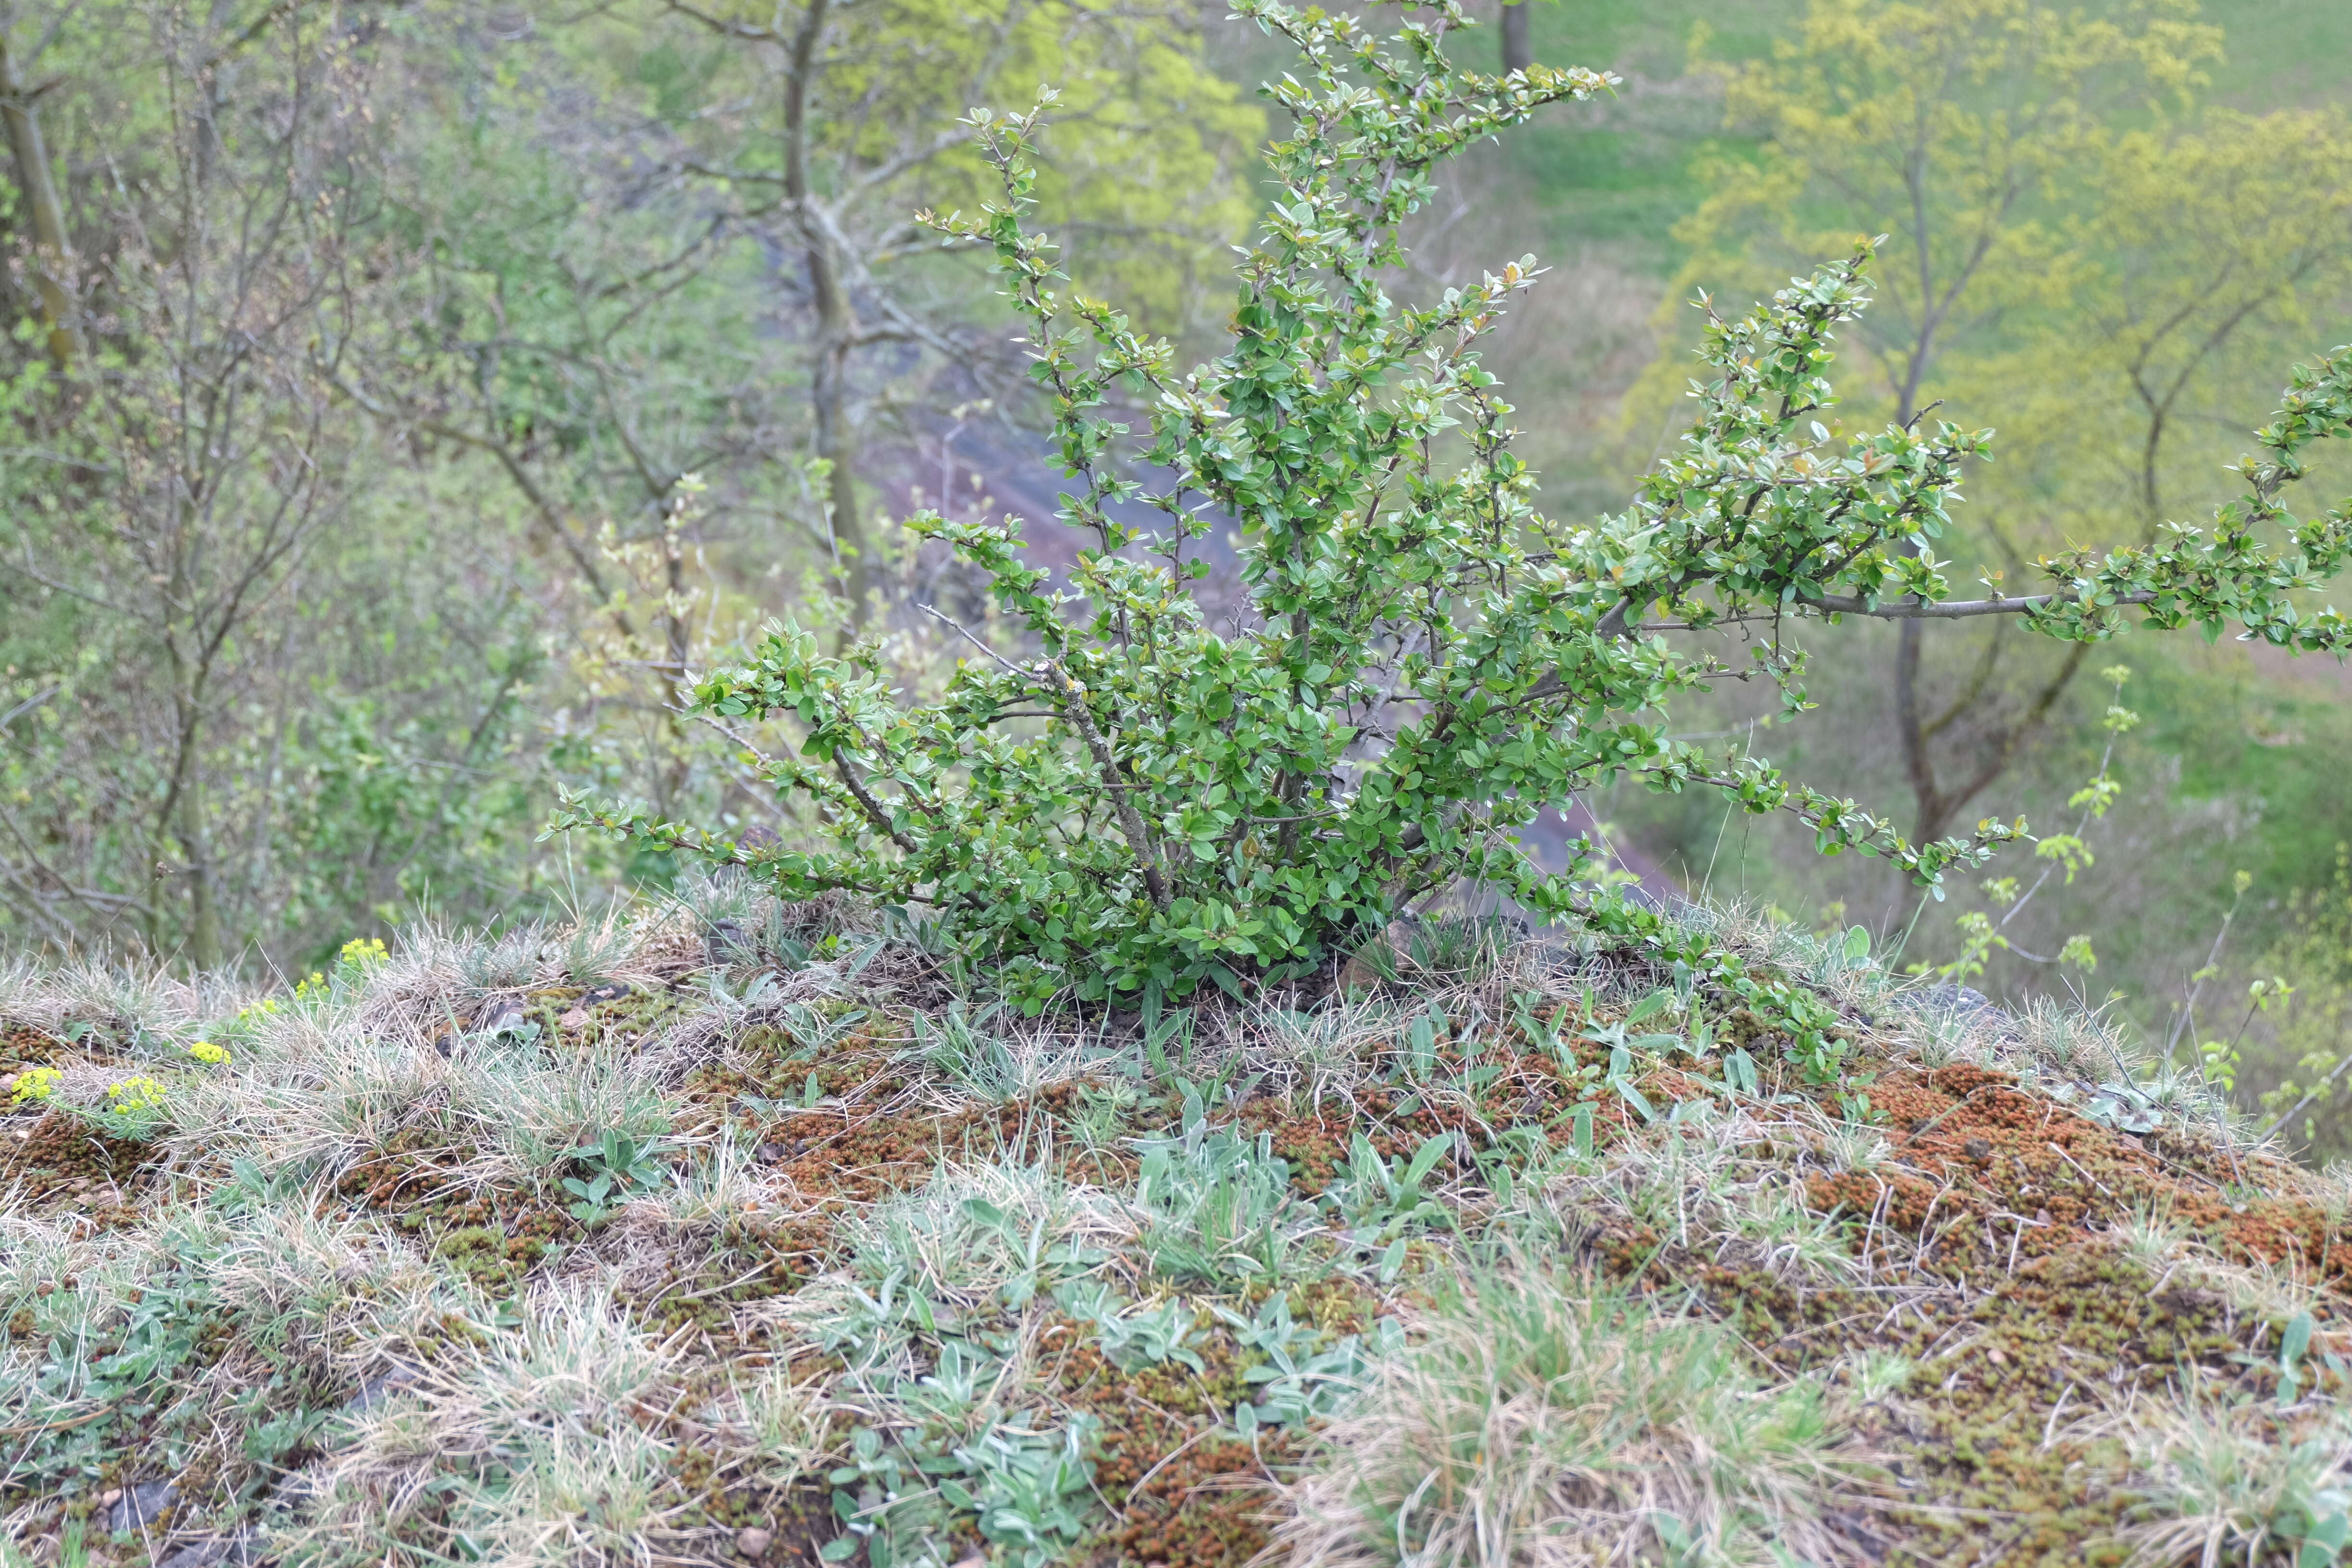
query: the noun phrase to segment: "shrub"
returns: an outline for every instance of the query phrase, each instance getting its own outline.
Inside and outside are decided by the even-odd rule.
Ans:
[[[2046,558],[2043,592],[1958,602],[1933,552],[1969,460],[1987,455],[1991,433],[1920,421],[1835,437],[1824,425],[1836,332],[1866,307],[1867,242],[1734,321],[1708,312],[1693,422],[1622,513],[1574,526],[1544,516],[1478,341],[1538,275],[1529,258],[1418,307],[1391,300],[1401,221],[1428,198],[1438,162],[1549,102],[1602,92],[1612,78],[1538,66],[1496,79],[1454,67],[1445,45],[1465,18],[1455,0],[1412,5],[1386,39],[1346,16],[1244,0],[1240,12],[1294,45],[1304,67],[1266,89],[1295,127],[1268,151],[1278,195],[1258,243],[1244,254],[1229,350],[1181,374],[1169,345],[1066,284],[1049,239],[1026,228],[1043,110],[971,120],[1003,192],[980,216],[929,216],[949,241],[988,247],[1024,321],[1070,489],[1059,516],[1093,538],[1063,588],[1024,560],[1019,529],[918,514],[908,526],[983,572],[1019,648],[949,622],[973,649],[940,700],[910,706],[890,689],[876,647],[829,655],[808,630],[774,627],[747,662],[694,681],[693,707],[724,726],[790,720],[798,752],[751,756],[779,793],[815,803],[824,847],[748,846],[614,802],[568,795],[556,822],[748,867],[790,898],[844,889],[936,911],[1034,1010],[1059,990],[1097,1000],[1299,972],[1465,876],[1504,889],[1532,910],[1657,931],[1604,884],[1596,846],[1547,875],[1510,838],[1542,809],[1630,772],[1656,790],[1720,789],[1751,812],[1790,811],[1813,828],[1820,849],[1883,855],[1931,887],[2022,830],[1988,820],[1966,837],[1913,846],[1883,819],[1743,755],[1716,756],[1664,737],[1671,699],[1722,678],[1766,678],[1800,707],[1802,657],[1782,634],[1799,621],[2014,615],[2045,636],[2098,641],[2121,630],[2126,605],[2162,628],[2239,621],[2249,635],[2300,650],[2352,647],[2345,619],[2298,605],[2352,545],[2352,516],[2298,522],[2277,501],[2312,440],[2344,434],[2352,416],[2352,352],[2296,374],[2282,413],[2242,467],[2248,490],[2207,529],[2173,525],[2152,545]],[[1248,605],[1220,631],[1191,594],[1210,530],[1237,524]],[[1748,671],[1673,633],[1769,621],[1777,630]]]

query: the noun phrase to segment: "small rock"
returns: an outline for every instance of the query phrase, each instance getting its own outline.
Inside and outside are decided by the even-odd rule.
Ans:
[[[609,982],[587,991],[582,999],[583,1005],[592,1005],[621,999],[633,994],[634,988],[626,983],[617,982]]]
[[[168,1478],[133,1485],[108,1511],[107,1523],[110,1531],[124,1531],[154,1525],[177,1499],[176,1482]]]
[[[771,1142],[765,1142],[755,1146],[754,1156],[759,1163],[765,1164],[776,1164],[789,1157],[789,1152],[784,1144]]]
[[[1979,1137],[1972,1137],[1964,1142],[1963,1150],[1968,1158],[1980,1161],[1990,1159],[1992,1150],[1989,1141]]]
[[[953,1568],[987,1568],[987,1560],[983,1554],[975,1552],[957,1562]],[[1165,1563],[1151,1565],[1151,1568],[1169,1568]]]
[[[765,1554],[772,1540],[772,1534],[770,1531],[755,1527],[746,1527],[739,1531],[735,1544],[738,1554],[748,1559],[759,1559]]]
[[[559,1027],[568,1030],[575,1030],[584,1027],[590,1021],[591,1016],[584,1006],[575,1006],[560,1016]]]
[[[111,1488],[100,1493],[97,1500],[101,1508],[110,1508],[122,1497],[122,1488]]]
[[[2034,1216],[2037,1224],[2047,1225],[2053,1223],[2052,1216],[2045,1206],[2044,1208],[2038,1208]]]
[[[346,1412],[362,1413],[372,1409],[414,1381],[415,1370],[405,1366],[397,1366],[390,1371],[366,1380],[345,1405]]]
[[[524,1009],[520,1002],[511,999],[503,999],[488,1005],[475,1026],[475,1033],[493,1037],[512,1031],[520,1027],[524,1020]]]
[[[705,936],[706,948],[713,963],[722,964],[735,960],[756,956],[756,947],[742,923],[731,918],[723,918],[710,927]]]
[[[235,1537],[214,1537],[184,1545],[162,1561],[161,1568],[211,1568],[226,1560],[239,1563],[248,1562],[250,1555],[250,1537],[241,1533]]]

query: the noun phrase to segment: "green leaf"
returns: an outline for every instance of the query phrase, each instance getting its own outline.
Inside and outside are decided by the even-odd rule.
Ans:
[[[1629,1011],[1622,1022],[1627,1029],[1671,1007],[1676,999],[1672,990],[1659,990],[1644,997]]]
[[[2289,1368],[2298,1364],[2308,1352],[2315,1328],[2313,1316],[2307,1310],[2297,1313],[2290,1320],[2283,1332],[2280,1357],[2281,1364]]]
[[[1454,1135],[1450,1133],[1433,1134],[1422,1143],[1416,1151],[1402,1179],[1402,1184],[1408,1191],[1415,1190],[1454,1144]]]

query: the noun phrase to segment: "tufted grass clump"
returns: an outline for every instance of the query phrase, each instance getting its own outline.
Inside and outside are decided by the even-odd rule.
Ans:
[[[1496,1568],[1644,1560],[1759,1562],[1775,1555],[1827,1562],[1834,1554],[1822,1516],[1861,1470],[1838,1444],[1822,1390],[1807,1384],[1770,1384],[1749,1371],[1736,1338],[1713,1321],[1664,1314],[1595,1280],[1525,1268],[1443,1288],[1416,1344],[1382,1366],[1358,1405],[1322,1434],[1317,1467],[1292,1490],[1295,1515],[1283,1530],[1294,1568],[1379,1568],[1431,1563]]]

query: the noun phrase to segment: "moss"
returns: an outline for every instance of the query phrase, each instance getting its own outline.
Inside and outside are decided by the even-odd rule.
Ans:
[[[70,1208],[101,1230],[138,1224],[139,1202],[152,1152],[145,1143],[111,1135],[61,1110],[49,1110],[20,1138],[0,1138],[0,1190],[14,1185],[27,1205],[37,1209],[54,1205]]]
[[[1173,1362],[1127,1372],[1104,1358],[1089,1326],[1060,1319],[1047,1328],[1044,1342],[1053,1377],[1048,1390],[1061,1402],[1100,1417],[1104,1436],[1096,1460],[1095,1488],[1114,1517],[1098,1538],[1099,1547],[1125,1563],[1170,1568],[1239,1568],[1267,1549],[1272,1488],[1284,1467],[1296,1462],[1300,1450],[1296,1437],[1280,1431],[1261,1432],[1254,1443],[1216,1429],[1252,1388],[1243,1374],[1260,1357],[1244,1356],[1223,1328],[1211,1328],[1194,1341],[1206,1370],[1198,1373]]]
[[[1929,1069],[1848,1028],[1853,1082],[1864,1076],[1886,1147],[1847,1166],[1830,1158],[1831,1130],[1799,1131],[1811,1111],[1769,1100],[1752,1113],[1783,1120],[1729,1156],[1742,1184],[1775,1184],[1833,1222],[1801,1258],[1778,1242],[1700,1226],[1600,1175],[1560,1215],[1580,1229],[1568,1256],[1669,1309],[1719,1316],[1772,1376],[1830,1376],[1863,1352],[1909,1359],[1908,1383],[1878,1404],[1848,1412],[1859,1443],[1885,1458],[1888,1483],[1854,1526],[1875,1557],[1966,1565],[2112,1563],[2127,1463],[2117,1445],[2075,1432],[2074,1416],[2132,1391],[2153,1394],[2189,1370],[2266,1399],[2277,1381],[2254,1354],[2276,1334],[2216,1296],[2142,1273],[2113,1235],[2146,1209],[2167,1213],[2210,1254],[2295,1273],[2320,1289],[2315,1313],[2336,1346],[2347,1323],[2345,1222],[2282,1183],[2265,1194],[2236,1184],[2225,1153],[2175,1138],[2138,1139],[2092,1121],[2029,1083],[1975,1064]],[[999,1105],[957,1099],[907,1052],[911,1024],[867,997],[817,1003],[830,1019],[865,1013],[820,1049],[770,1024],[724,1043],[669,1098],[677,1134],[729,1133],[783,1178],[794,1212],[743,1212],[642,1247],[634,1234],[585,1235],[551,1187],[476,1183],[483,1152],[462,1125],[408,1127],[341,1175],[329,1204],[406,1237],[495,1300],[512,1300],[583,1244],[623,1270],[619,1301],[640,1331],[682,1352],[681,1386],[646,1412],[673,1452],[657,1553],[698,1560],[732,1558],[739,1531],[768,1531],[764,1562],[814,1565],[838,1531],[826,1486],[732,1450],[716,1405],[730,1366],[793,1355],[798,1376],[839,1377],[841,1361],[814,1353],[780,1302],[839,1261],[844,1223],[872,1204],[929,1181],[941,1161],[999,1155],[1046,1161],[1072,1179],[1131,1189],[1139,1161],[1127,1134],[1161,1131],[1181,1107],[1121,1079],[1065,1082]],[[1308,1436],[1268,1429],[1245,1442],[1229,1424],[1257,1356],[1205,1317],[1192,1342],[1203,1364],[1121,1368],[1106,1359],[1089,1324],[1051,1320],[1002,1408],[1054,1424],[1081,1410],[1100,1418],[1098,1532],[1078,1552],[1092,1568],[1238,1568],[1267,1550],[1272,1489],[1306,1458]],[[1580,1033],[1616,1015],[1559,1004],[1534,1029],[1492,1022],[1492,998],[1473,1044],[1467,1017],[1435,1030],[1431,1093],[1402,1077],[1411,1041],[1371,1032],[1346,1098],[1254,1100],[1214,1115],[1273,1143],[1305,1198],[1326,1191],[1361,1135],[1385,1158],[1407,1157],[1433,1136],[1456,1141],[1439,1178],[1483,1215],[1475,1152],[1571,1138],[1570,1111],[1586,1105],[1603,1156],[1655,1136],[1591,1075],[1609,1052]],[[85,1210],[100,1185],[126,1225],[204,1194],[229,1173],[197,1161],[162,1185],[139,1145],[94,1141],[80,1124],[52,1114],[0,1152],[23,1206]],[[1292,1318],[1326,1345],[1415,1301],[1415,1271],[1459,1260],[1459,1237],[1437,1230],[1414,1240],[1395,1285],[1339,1275],[1285,1285]],[[550,1054],[643,1036],[695,1004],[694,991],[656,988],[601,996],[567,985],[527,994]],[[150,1411],[97,1422],[99,1487],[118,1483],[131,1457],[178,1440]],[[1649,1063],[1639,1086],[1654,1105],[1721,1094],[1719,1060]],[[215,1313],[198,1328],[203,1365],[267,1360],[237,1321]],[[1763,1020],[1718,1006],[1722,1037],[1754,1050],[1769,1083],[1781,1041]],[[186,1467],[216,1505],[258,1472],[224,1449]],[[414,1349],[430,1358],[495,1342],[501,1331],[451,1316]],[[21,1029],[0,1038],[22,1061],[55,1047]],[[40,1315],[27,1308],[5,1324],[12,1343],[34,1335]],[[1802,1089],[1832,1116],[1843,1110],[1824,1088]],[[1627,960],[1635,985],[1659,980]],[[954,1550],[978,1549],[964,1523]]]
[[[541,1235],[510,1235],[496,1225],[457,1225],[441,1233],[432,1250],[493,1299],[512,1295],[531,1268],[544,1259],[550,1251],[550,1242]]]

